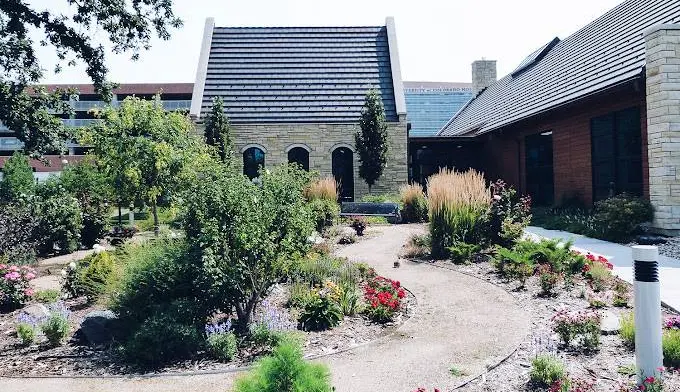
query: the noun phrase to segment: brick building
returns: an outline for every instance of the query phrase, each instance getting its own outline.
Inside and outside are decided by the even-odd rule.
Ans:
[[[111,103],[114,107],[121,101],[129,96],[136,96],[145,99],[152,99],[155,94],[161,93],[161,102],[166,110],[184,110],[188,112],[191,104],[192,83],[144,83],[142,84],[121,84],[113,90],[113,99]],[[64,84],[62,85],[49,85],[43,86],[49,91],[72,88],[78,91],[77,99],[69,101],[70,105],[73,109],[73,114],[68,115],[54,114],[62,119],[65,126],[75,128],[87,126],[98,120],[94,116],[91,109],[102,108],[106,105],[95,91],[93,85],[83,84]],[[69,141],[66,155],[46,155],[47,164],[34,159],[30,162],[36,178],[42,180],[51,175],[60,173],[65,166],[78,160],[87,152],[87,147],[80,146],[74,141]],[[4,163],[16,150],[20,150],[23,146],[12,131],[0,123],[0,168],[4,167]]]
[[[389,136],[389,157],[384,173],[373,188],[374,192],[395,192],[407,179],[407,134],[406,111],[393,18],[387,18],[385,26],[365,27],[215,27],[212,19],[207,19],[190,112],[200,123],[211,109],[213,97],[223,98],[225,111],[231,122],[235,146],[242,158],[244,173],[252,177],[256,176],[258,167],[294,162],[325,175],[333,175],[341,184],[341,199],[350,201],[367,193],[368,187],[358,175],[358,156],[355,150],[354,134],[359,130],[359,119],[366,92],[370,89],[378,89],[384,103]]]
[[[483,89],[439,131],[440,138],[472,158],[466,164],[484,171],[491,178],[503,178],[532,196],[537,204],[559,204],[568,198],[578,198],[588,204],[615,194],[625,192],[650,198],[655,208],[654,226],[659,231],[673,233],[680,231],[680,172],[675,173],[680,164],[680,24],[680,3],[675,0],[627,0],[564,40],[554,39],[530,55],[510,74]],[[485,64],[480,80],[490,77],[490,64]]]

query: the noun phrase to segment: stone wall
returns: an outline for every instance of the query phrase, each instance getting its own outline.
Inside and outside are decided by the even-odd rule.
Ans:
[[[288,162],[287,149],[293,145],[303,145],[309,148],[310,170],[319,172],[322,177],[332,176],[332,151],[339,146],[349,147],[354,153],[354,170],[355,200],[359,200],[363,195],[368,194],[368,186],[359,176],[358,170],[359,164],[358,155],[355,150],[354,134],[359,130],[358,124],[332,124],[271,124],[249,125],[244,124],[232,125],[232,131],[235,147],[235,154],[238,162],[242,164],[242,153],[244,149],[252,145],[261,146],[265,152],[265,166],[272,166]],[[402,115],[399,122],[388,122],[389,144],[389,154],[387,164],[382,176],[373,187],[372,193],[396,193],[401,185],[407,182],[407,126],[405,117]]]
[[[645,32],[646,40],[646,88],[650,200],[655,208],[654,230],[671,234],[680,233],[680,163],[680,25],[658,25]]]

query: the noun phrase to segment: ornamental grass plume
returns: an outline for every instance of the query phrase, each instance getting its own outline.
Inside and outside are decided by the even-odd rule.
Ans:
[[[400,200],[403,206],[402,211],[402,218],[404,223],[419,222],[427,221],[427,200],[421,185],[417,183],[407,184],[400,187]]]
[[[454,170],[444,169],[428,179],[428,198],[432,252],[433,257],[445,257],[447,253],[446,249],[458,241],[469,243],[477,243],[481,240],[479,224],[487,212],[491,202],[491,193],[482,174],[472,169],[465,172],[458,172]]]
[[[314,200],[318,199],[325,200],[337,201],[338,195],[337,183],[333,177],[327,177],[311,182],[306,190],[305,195],[307,200]]]

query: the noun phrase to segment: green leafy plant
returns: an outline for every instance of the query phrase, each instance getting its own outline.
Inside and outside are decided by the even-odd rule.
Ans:
[[[635,345],[635,334],[634,313],[630,312],[621,316],[620,322],[620,326],[619,335],[627,346],[632,349]]]
[[[546,388],[554,384],[556,381],[561,380],[565,377],[564,365],[555,357],[551,355],[540,355],[533,359],[531,369],[529,375],[531,383],[538,387]]]
[[[46,289],[44,290],[40,290],[36,291],[33,297],[37,301],[43,303],[49,304],[58,301],[61,297],[61,291],[54,289]]]
[[[630,299],[629,290],[627,285],[622,281],[617,279],[617,280],[614,286],[613,306],[618,307],[628,307],[628,303]]]
[[[16,332],[22,344],[26,346],[30,345],[34,343],[36,339],[36,327],[28,323],[21,322],[16,325]]]
[[[587,275],[589,282],[592,288],[596,292],[600,292],[606,290],[609,286],[613,279],[613,274],[612,276],[611,270],[601,263],[593,263],[588,270]]]
[[[57,249],[62,254],[71,253],[78,249],[80,242],[80,236],[83,226],[83,218],[78,200],[73,196],[56,180],[50,180],[37,188],[38,198],[36,202],[36,213],[39,218],[39,223],[36,229],[36,236],[40,239],[39,254],[49,254]]]
[[[520,284],[520,288],[525,287],[526,279],[534,274],[534,266],[532,261],[527,254],[504,248],[497,248],[495,257],[494,258],[494,265],[497,271],[502,275],[506,277],[510,280],[517,280]]]
[[[36,277],[36,272],[33,268],[26,266],[11,265],[0,263],[0,311],[11,311],[23,307],[26,302],[33,296],[34,291],[30,286],[30,281]]]
[[[514,188],[501,180],[496,180],[490,187],[492,198],[483,229],[486,231],[485,235],[488,241],[492,244],[499,245],[505,247],[512,247],[517,240],[522,236],[531,219],[531,198],[528,196],[520,196]]]
[[[346,285],[341,285],[341,292],[340,296],[338,300],[339,305],[343,314],[348,316],[352,316],[359,312],[360,308],[360,295],[357,290],[356,286],[352,285],[348,285],[344,284]]]
[[[672,368],[676,368],[680,367],[680,330],[672,329],[668,329],[663,331],[662,340],[663,362],[666,367]]]
[[[454,366],[452,366],[449,370],[449,372],[452,376],[457,377],[463,377],[468,375],[468,373],[464,370]]]
[[[642,223],[651,221],[653,217],[653,209],[649,201],[638,197],[634,197],[626,194],[621,194],[595,203],[594,214],[594,218],[597,223],[602,229],[604,238],[614,241],[625,241],[629,239],[631,235],[638,227]]]
[[[546,296],[549,296],[553,294],[555,289],[561,278],[561,274],[554,272],[550,265],[546,264],[538,266],[539,279],[541,287],[541,293]]]
[[[336,200],[318,199],[314,199],[309,202],[314,218],[316,231],[320,233],[323,232],[324,228],[331,227],[339,215],[340,208]]]
[[[337,302],[337,294],[333,293],[331,288],[327,287],[316,291],[315,298],[306,304],[298,319],[301,329],[308,331],[316,331],[325,330],[337,326],[343,318],[343,313]]]
[[[80,261],[71,264],[64,270],[61,282],[62,291],[67,295],[73,298],[81,296],[87,296],[89,301],[93,301],[99,296],[104,293],[111,280],[115,265],[114,258],[109,252],[106,251],[93,254]]]
[[[238,347],[236,335],[230,330],[232,322],[228,321],[225,323],[206,326],[206,345],[211,355],[221,361],[227,362],[232,360],[236,355]]]
[[[293,307],[304,308],[314,298],[311,287],[306,283],[294,282],[290,287],[290,292],[288,300],[286,305]]]
[[[34,203],[20,202],[14,203],[0,203],[0,259],[12,260],[12,263],[19,265],[33,264],[36,260],[36,252],[39,241],[37,227],[41,218],[35,215],[35,207]]]
[[[355,231],[357,236],[363,236],[365,230],[368,225],[367,219],[361,216],[354,216],[350,218],[350,227],[352,227]]]
[[[271,355],[260,359],[250,374],[236,380],[234,392],[331,392],[330,373],[325,365],[308,363],[304,360],[300,346],[292,341],[285,341],[275,348]]]
[[[453,263],[457,264],[461,264],[470,263],[472,259],[473,255],[481,250],[480,246],[476,244],[470,244],[458,241],[455,241],[452,246],[448,247],[447,249],[449,256]]]
[[[6,161],[2,169],[2,181],[0,181],[0,201],[5,202],[10,202],[20,200],[18,199],[34,194],[35,182],[32,168],[29,163],[29,158],[21,153],[17,151]]]
[[[223,101],[221,97],[214,97],[211,109],[205,120],[205,129],[204,133],[206,144],[215,148],[217,155],[223,163],[230,163],[233,153],[233,143],[231,139],[231,129],[228,117],[225,114]]]

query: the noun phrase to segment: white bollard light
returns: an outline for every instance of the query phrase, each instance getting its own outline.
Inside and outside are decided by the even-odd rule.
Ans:
[[[132,204],[130,205],[129,214],[129,218],[128,216],[129,222],[127,223],[131,226],[134,226],[135,222],[134,213],[134,204]]]
[[[662,343],[662,329],[661,312],[660,289],[658,269],[658,250],[657,246],[640,245],[632,247],[632,252],[634,264],[635,328],[635,338],[636,366],[641,380],[647,377],[656,376],[657,370],[663,364]]]

